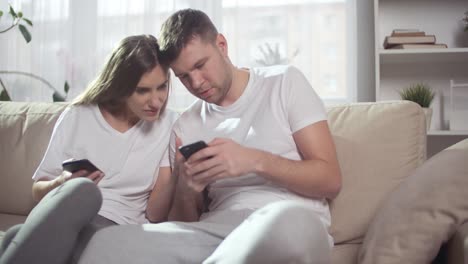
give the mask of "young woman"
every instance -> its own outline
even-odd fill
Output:
[[[40,202],[31,213],[23,225],[14,227],[7,232],[0,254],[0,263],[62,263],[68,260],[71,254],[76,261],[92,234],[103,227],[118,224],[139,224],[166,221],[171,204],[174,185],[167,153],[171,128],[177,114],[166,109],[169,90],[169,77],[168,66],[158,61],[159,49],[156,38],[150,35],[139,35],[125,38],[112,53],[102,71],[81,96],[76,99],[60,116],[55,126],[49,145],[41,163],[33,176],[34,182],[32,190],[34,198]],[[73,173],[63,171],[62,162],[69,159],[87,159],[97,166],[97,171],[80,170]]]

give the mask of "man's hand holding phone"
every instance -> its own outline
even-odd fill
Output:
[[[104,173],[97,168],[93,163],[86,159],[77,160],[73,159],[65,160],[62,165],[64,172],[72,173],[65,178],[65,180],[73,179],[71,178],[85,177],[91,180],[95,183],[98,184],[100,180],[104,177]]]
[[[180,147],[179,150],[183,155],[182,151],[190,154],[184,163],[183,168],[187,178],[192,188],[199,191],[203,190],[206,186],[220,179],[241,176],[251,172],[257,172],[257,166],[262,156],[263,151],[245,147],[230,139],[221,138],[217,138],[208,143],[198,142],[185,146]]]
[[[176,141],[176,147],[178,151],[176,153],[176,164],[178,172],[180,177],[184,179],[184,185],[183,189],[189,188],[198,193],[200,193],[204,189],[206,185],[197,183],[193,181],[192,176],[187,174],[188,162],[189,158],[194,154],[200,150],[209,146],[203,141],[199,141],[181,146],[182,142],[177,136]]]

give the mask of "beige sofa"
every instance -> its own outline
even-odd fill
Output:
[[[335,239],[336,245],[333,254],[333,263],[358,263],[358,255],[367,231],[374,217],[389,195],[393,191],[425,161],[426,145],[426,136],[424,115],[420,107],[410,102],[398,101],[394,102],[360,103],[332,107],[328,109],[330,127],[335,140],[343,176],[343,187],[339,196],[331,203],[332,217],[331,231]],[[55,122],[66,104],[52,103],[34,103],[0,102],[0,175],[0,230],[4,231],[14,224],[22,223],[34,204],[31,195],[32,175],[45,150]],[[441,263],[466,263],[467,242],[466,235],[468,229],[465,224],[452,238],[449,249],[438,255]]]

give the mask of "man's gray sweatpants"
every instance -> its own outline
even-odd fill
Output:
[[[88,244],[81,257],[79,264],[104,263],[163,263],[167,264],[192,263],[271,263],[329,263],[332,245],[332,241],[318,213],[302,202],[290,201],[282,201],[270,204],[255,211],[251,210],[231,210],[212,212],[205,214],[200,222],[185,223],[181,222],[170,222],[155,224],[115,226],[100,230],[96,233]]]

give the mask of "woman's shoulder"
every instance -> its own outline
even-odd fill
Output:
[[[95,105],[88,105],[74,104],[70,104],[66,109],[69,113],[78,114],[88,113],[92,113],[96,111],[99,108]]]
[[[179,118],[180,114],[176,111],[172,109],[166,108],[164,112],[161,116],[160,119],[161,121],[170,123],[171,125]]]
[[[96,112],[97,106],[91,105],[81,105],[69,104],[64,110],[61,114],[59,118],[58,123],[69,122],[73,122],[71,123],[82,120],[81,121],[85,119],[85,117],[94,115],[95,110]]]

